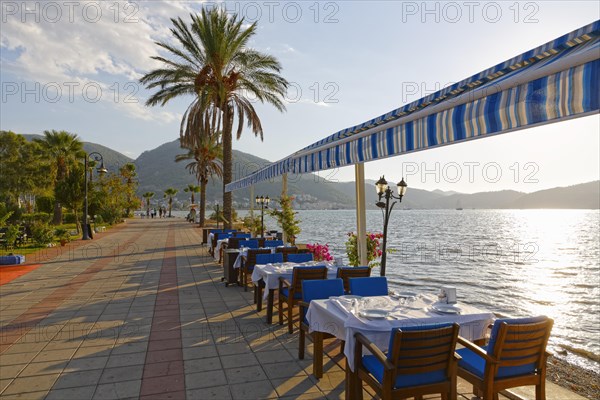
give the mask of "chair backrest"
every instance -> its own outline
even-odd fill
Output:
[[[223,233],[223,229],[211,229],[210,228],[209,233]]]
[[[284,262],[287,262],[288,260],[287,256],[290,254],[294,254],[298,253],[298,248],[294,246],[287,246],[285,247],[280,247],[276,248],[276,252],[282,253],[284,258]]]
[[[287,255],[287,262],[300,263],[312,261],[313,261],[313,255],[312,253],[294,254],[293,253]]]
[[[224,229],[223,232],[226,233],[234,234],[234,233],[238,231],[235,229]]]
[[[257,249],[259,248],[259,244],[257,239],[246,239],[240,243],[240,246],[246,247],[250,249]]]
[[[261,264],[259,265],[278,263],[282,263],[283,261],[283,254],[279,253],[272,253],[274,254],[268,253],[270,254],[257,254],[255,264]]]
[[[274,247],[283,246],[283,240],[265,240],[264,246],[262,247]]]
[[[456,346],[459,330],[459,325],[455,323],[424,325],[392,329],[387,357],[395,367],[393,376],[419,374],[434,374],[441,379],[449,379],[451,372],[451,366]]]
[[[546,346],[553,326],[553,320],[545,316],[527,318],[511,319],[497,319],[492,328],[490,339],[487,349],[488,353],[499,361],[494,372],[494,377],[503,378],[531,374],[544,367]]]
[[[371,272],[371,268],[367,266],[368,267],[342,267],[338,268],[337,273],[337,278],[341,278],[344,283],[344,290],[348,293],[350,292],[349,281],[350,278],[366,277],[370,277]]]
[[[301,284],[302,286],[302,298],[304,302],[309,303],[313,300],[322,299],[326,299],[332,296],[342,296],[344,293],[343,281],[340,279],[324,279],[322,280],[303,280]],[[304,307],[300,307],[302,320],[304,323],[308,323],[305,319],[305,312]]]
[[[230,238],[232,235],[231,233],[219,232],[215,232],[213,236],[213,241],[212,246],[215,247],[216,247],[218,239],[219,240],[221,240],[226,238]]]
[[[382,296],[388,294],[388,288],[387,281],[386,277],[364,277],[360,278],[349,278],[349,290],[352,295],[367,296]]]
[[[241,240],[245,240],[238,237],[232,237],[228,239],[227,246],[228,249],[239,249]]]
[[[270,254],[272,250],[268,249],[249,249],[247,255],[246,259],[244,263],[244,267],[246,270],[254,268],[255,264],[257,263],[256,260],[256,256],[259,254]]]
[[[294,267],[293,269],[292,280],[291,284],[295,293],[302,293],[302,280],[308,280],[327,279],[327,270],[326,266],[312,266],[308,267]]]
[[[243,238],[247,239],[251,238],[251,234],[249,233],[236,232],[235,234],[234,232],[234,236],[238,238]]]

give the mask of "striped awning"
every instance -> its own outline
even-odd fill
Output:
[[[285,174],[309,173],[361,163],[485,137],[597,113],[600,109],[600,24],[599,20],[461,81],[423,98],[358,125],[340,131],[308,146],[285,158],[262,168],[250,175],[226,185],[225,191],[234,191]]]

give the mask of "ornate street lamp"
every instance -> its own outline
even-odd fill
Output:
[[[86,155],[84,161],[84,206],[83,227],[82,240],[90,240],[88,229],[88,179],[88,160],[91,158],[96,164],[100,163],[97,171],[100,175],[108,172],[104,165],[103,158],[101,154],[97,152],[93,152]]]
[[[391,205],[389,200],[398,200],[400,203],[407,190],[407,185],[403,178],[397,185],[398,196],[394,195],[392,190],[388,185],[388,183],[383,176],[375,184],[379,200],[376,204],[377,207],[381,208],[384,214],[383,240],[382,251],[380,275],[385,277],[386,269],[386,262],[387,232],[389,220],[392,210],[397,201],[392,201]],[[381,200],[385,197],[385,202]]]
[[[257,205],[260,205],[261,209],[261,238],[265,237],[264,236],[264,209],[267,208],[270,201],[270,199],[267,195],[267,197],[260,196],[259,198],[257,195],[255,201]]]

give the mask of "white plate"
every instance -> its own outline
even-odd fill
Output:
[[[440,313],[449,314],[460,314],[461,310],[460,308],[454,305],[448,304],[434,304],[430,307],[435,311]]]
[[[371,319],[385,319],[389,314],[389,312],[384,310],[374,309],[368,309],[359,312],[359,316]]]

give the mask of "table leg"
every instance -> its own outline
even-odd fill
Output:
[[[263,311],[262,310],[262,296],[263,298],[262,292],[263,294],[264,281],[260,280],[255,286],[255,294],[256,308],[257,312]]]
[[[269,289],[269,291],[267,299],[267,315],[266,320],[268,324],[272,323],[273,312],[274,304],[274,289]]]
[[[313,359],[313,375],[318,379],[322,378],[323,374],[323,333],[316,331],[312,333],[313,339],[313,354],[314,352]]]

